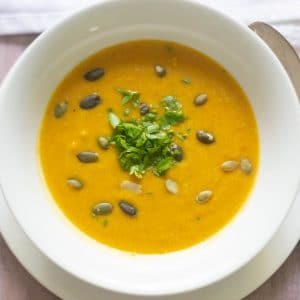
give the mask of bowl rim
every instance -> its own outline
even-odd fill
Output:
[[[66,265],[63,260],[58,260],[47,253],[44,247],[40,245],[38,239],[35,239],[23,228],[22,223],[14,212],[14,208],[8,199],[5,195],[5,186],[1,183],[5,200],[15,219],[26,235],[43,254],[56,265],[79,279],[92,285],[116,292],[121,292],[130,295],[146,295],[150,296],[167,295],[173,295],[194,290],[199,288],[199,286],[175,287],[170,291],[165,290],[151,293],[145,293],[138,290],[133,291],[130,289],[122,291],[114,286],[103,283],[96,282],[91,278],[86,278],[75,272]],[[88,5],[73,12],[59,20],[60,21],[44,32],[32,42],[22,54],[8,73],[1,85],[1,88],[9,84],[15,73],[18,69],[20,64],[27,59],[28,53],[29,53],[46,39],[48,35],[58,30],[69,22],[81,15],[86,13],[95,8],[100,7],[105,4],[114,3],[119,2],[115,0],[102,0]],[[185,3],[187,5],[194,5],[195,8],[205,10],[212,14],[217,15],[228,23],[230,23],[240,29],[251,38],[253,43],[257,43],[273,60],[281,70],[282,75],[290,82],[291,93],[294,94],[294,100],[298,99],[295,91],[285,70],[275,55],[261,39],[244,24],[211,7],[196,0],[166,0],[169,2]],[[275,234],[289,212],[296,195],[300,180],[298,178],[298,183],[295,189],[293,199],[290,203],[289,207],[273,232],[270,233],[267,239],[258,244],[255,251],[245,260],[236,264],[229,270],[223,274],[219,274],[212,282],[208,282],[201,284],[201,288],[212,284],[221,280],[235,272],[241,268],[256,256],[268,243]],[[300,121],[300,111],[297,106],[298,118]],[[136,0],[125,0],[128,2],[136,2]],[[0,98],[0,105],[4,101]],[[295,101],[295,106],[299,103]],[[147,1],[151,0],[142,0]]]

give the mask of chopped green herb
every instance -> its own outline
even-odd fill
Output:
[[[185,84],[190,84],[191,83],[191,79],[189,78],[185,78],[180,81]]]
[[[187,134],[177,133],[176,132],[176,137],[180,139],[182,141],[186,140],[188,135]]]
[[[169,156],[165,158],[164,158],[158,162],[154,171],[154,174],[158,176],[160,176],[164,174],[166,170],[167,170],[176,164],[176,163],[173,156]]]
[[[121,119],[111,111],[109,111],[109,120],[114,130],[109,142],[115,145],[119,155],[118,159],[122,168],[138,178],[142,178],[147,170],[151,171],[158,176],[162,176],[165,172],[176,164],[176,160],[173,152],[171,148],[175,136],[171,127],[185,120],[184,114],[181,110],[182,106],[175,96],[167,96],[162,99],[162,105],[166,111],[161,115],[151,111],[147,113],[139,119],[127,121]]]
[[[118,127],[117,126],[120,122],[120,118],[115,114],[111,111],[109,111],[108,116],[109,121],[112,127],[114,128]]]
[[[130,109],[128,108],[127,107],[124,111],[124,116],[129,116],[130,112]]]
[[[178,138],[182,141],[186,140],[188,136],[191,129],[190,128],[186,128],[185,131],[185,133],[177,133],[175,134],[177,138]]]
[[[124,105],[129,102],[131,102],[134,108],[138,107],[139,103],[139,99],[140,93],[136,91],[124,89],[122,88],[118,88],[117,91],[118,92],[122,95],[121,104]]]
[[[184,121],[185,119],[185,117],[182,111],[168,111],[161,117],[160,122],[160,126],[163,128],[167,128],[171,126],[172,125],[176,125]]]
[[[104,219],[102,224],[104,228],[105,227],[108,225],[108,220],[106,219]]]
[[[165,109],[166,110],[177,111],[181,110],[182,106],[180,102],[179,102],[175,96],[166,96],[162,98],[162,104]]]

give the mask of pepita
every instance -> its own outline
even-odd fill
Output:
[[[142,103],[140,105],[140,115],[144,115],[148,113],[150,110],[149,106],[147,105],[148,104]]]
[[[245,158],[242,158],[240,161],[240,167],[243,172],[247,175],[250,175],[252,172],[253,168],[252,164],[249,159]]]
[[[57,103],[54,109],[54,116],[57,118],[61,118],[66,112],[68,108],[68,102],[66,101],[62,101],[64,102]]]
[[[196,134],[197,139],[202,143],[205,144],[211,144],[215,142],[215,139],[212,133],[204,131],[205,130],[198,130]]]
[[[84,74],[84,78],[88,81],[95,81],[99,79],[104,76],[105,72],[103,68],[96,68],[94,69],[93,69],[89,71]]]
[[[166,76],[166,72],[167,73],[165,68],[161,65],[158,64],[154,66],[154,68],[155,72],[158,77],[162,77]]]
[[[87,163],[93,163],[98,161],[98,154],[94,152],[86,151],[82,151],[77,154],[77,157],[80,162]]]
[[[107,215],[111,213],[113,209],[113,207],[111,203],[106,202],[102,202],[97,204],[92,208],[92,214],[95,216],[103,215]]]
[[[83,188],[83,183],[79,180],[75,178],[68,178],[67,180],[67,184],[71,187],[78,190]]]
[[[208,190],[207,190],[200,192],[196,197],[196,201],[201,204],[203,204],[207,202],[211,198],[213,194],[212,191]]]
[[[126,201],[122,200],[119,202],[119,206],[122,211],[126,214],[130,216],[135,216],[137,213],[137,209],[130,203]]]
[[[178,187],[177,182],[171,179],[167,179],[165,182],[165,186],[168,192],[172,193],[173,194],[177,194],[178,192]]]
[[[170,148],[171,149],[171,153],[172,153],[175,160],[178,161],[178,162],[183,160],[184,156],[183,149],[178,145],[174,143],[173,143]]]
[[[238,162],[233,160],[228,160],[230,161],[225,161],[221,166],[222,171],[227,172],[231,172],[238,168],[239,164]]]
[[[126,180],[124,180],[123,182],[122,180],[121,186],[120,184],[121,189],[125,189],[126,190],[131,191],[137,194],[141,194],[142,192],[142,186],[139,184]]]
[[[207,94],[199,94],[195,96],[194,100],[194,104],[195,106],[199,106],[204,104],[206,103],[208,98]]]
[[[105,150],[107,150],[109,147],[109,140],[106,138],[101,136],[97,138],[97,142],[99,146],[100,147]]]
[[[91,109],[97,106],[101,101],[100,96],[98,94],[94,93],[87,96],[81,100],[79,105],[80,107],[81,108],[87,110],[87,109]]]

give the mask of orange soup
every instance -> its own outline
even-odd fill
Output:
[[[239,85],[226,70],[206,56],[192,49],[171,42],[142,40],[117,45],[100,51],[76,66],[59,85],[51,98],[45,114],[40,133],[39,150],[41,164],[47,185],[54,199],[69,220],[82,231],[99,242],[118,249],[139,253],[164,253],[190,247],[208,238],[224,227],[240,210],[253,186],[258,164],[259,143],[255,117],[246,96]]]

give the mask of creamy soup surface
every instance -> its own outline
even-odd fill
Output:
[[[39,139],[39,151],[42,168],[47,185],[54,199],[69,220],[82,231],[99,242],[118,249],[139,253],[164,253],[190,247],[208,238],[224,227],[240,210],[253,186],[258,166],[259,143],[255,117],[245,94],[230,74],[210,58],[192,49],[171,42],[142,40],[120,44],[103,50],[88,58],[73,69],[58,86],[50,100],[44,116]]]

